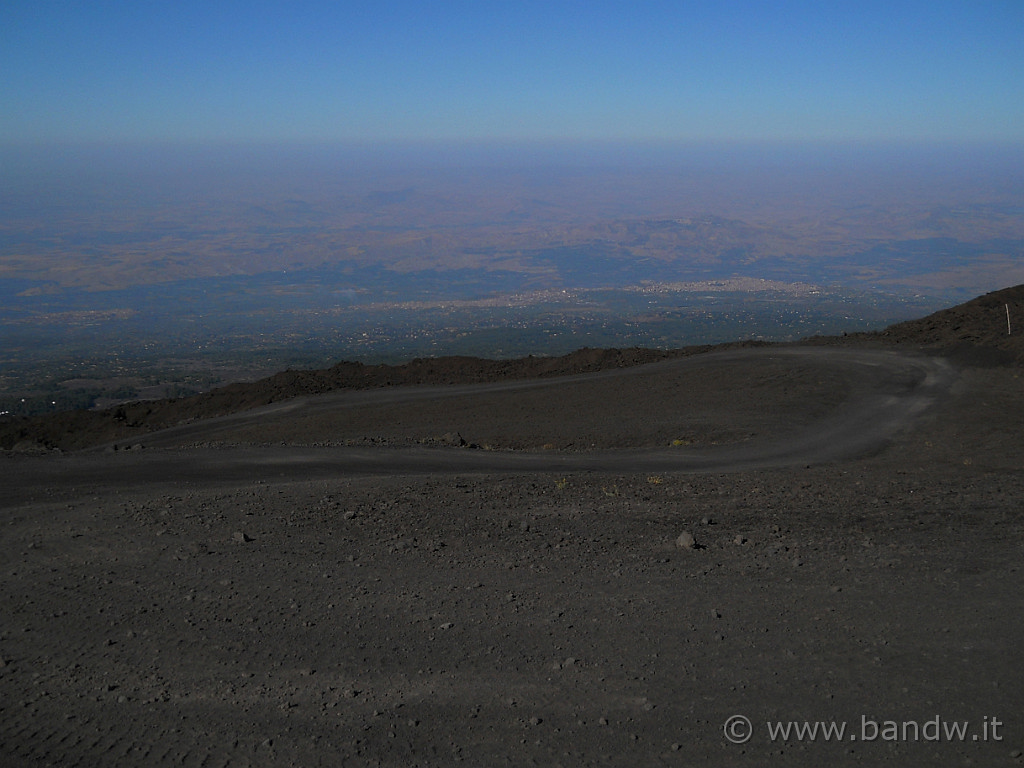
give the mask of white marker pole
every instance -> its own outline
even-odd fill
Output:
[[[1007,319],[1007,323],[1008,335],[1012,335],[1011,334],[1010,316],[1008,302],[1005,306]]]

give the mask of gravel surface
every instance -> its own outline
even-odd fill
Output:
[[[802,357],[722,359],[698,375],[685,366],[528,389],[310,410],[300,430],[280,409],[259,422],[240,417],[215,435],[200,424],[143,448],[64,455],[9,453],[1,460],[4,492],[0,498],[0,764],[7,766],[439,766],[443,765],[1008,766],[1024,764],[1024,513],[1024,407],[1019,366],[931,365],[914,352],[911,367],[862,378],[862,363],[821,365]],[[459,457],[529,454],[583,461],[605,452],[757,450],[810,433],[872,392],[899,399],[943,371],[941,385],[907,401],[906,417],[850,455],[744,471],[681,469],[467,467]],[[372,453],[377,463],[362,470],[310,469],[308,451]],[[378,457],[389,452],[455,456],[443,473],[411,465],[382,468]],[[844,727],[842,735],[774,734],[773,725],[806,722]]]

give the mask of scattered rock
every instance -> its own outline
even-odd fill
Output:
[[[677,547],[681,549],[692,550],[697,548],[695,537],[688,531],[683,531],[678,537],[675,542]]]
[[[245,533],[241,531],[235,531],[232,535],[233,541],[241,543],[245,543],[253,541],[252,537]]]
[[[467,441],[457,432],[447,432],[439,440],[439,442],[445,445],[455,447],[464,447],[467,445]]]
[[[21,440],[15,444],[11,450],[16,453],[28,455],[44,455],[48,452],[48,448],[41,443],[33,440]]]

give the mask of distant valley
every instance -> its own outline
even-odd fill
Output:
[[[375,362],[445,354],[497,357],[562,354],[580,347],[672,347],[741,339],[783,339],[874,329],[958,303],[988,290],[1024,281],[1024,192],[1012,164],[986,155],[954,161],[914,155],[891,164],[884,153],[857,157],[721,150],[717,155],[692,148],[665,154],[578,156],[421,156],[303,150],[253,152],[93,150],[48,166],[46,159],[5,157],[5,183],[0,196],[0,411],[23,412],[103,405],[129,398],[174,396],[291,367],[321,366],[344,358]]]

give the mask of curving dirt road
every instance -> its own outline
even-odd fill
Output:
[[[949,389],[957,374],[942,358],[888,351],[784,347],[727,351],[580,376],[447,387],[414,387],[355,392],[341,392],[290,400],[246,412],[175,427],[148,435],[143,450],[114,450],[114,445],[57,459],[25,460],[4,503],[17,503],[42,488],[56,484],[88,485],[285,480],[372,474],[555,472],[730,472],[825,463],[872,453],[909,425]],[[412,405],[420,411],[451,409],[453,403],[487,394],[490,410],[515,401],[518,395],[540,390],[570,397],[581,385],[614,379],[626,382],[643,375],[700,377],[703,372],[722,366],[757,369],[770,363],[825,372],[842,383],[843,397],[823,415],[793,430],[793,413],[780,413],[756,439],[722,445],[657,447],[565,453],[549,451],[474,450],[462,448],[245,445],[238,435],[273,434],[275,426],[291,422],[319,423],[370,408],[382,409],[384,420],[393,408]],[[680,398],[679,410],[696,409],[700,405]],[[614,420],[614,402],[603,417]],[[737,391],[730,396],[743,400],[745,392]],[[209,445],[229,446],[211,451]]]

